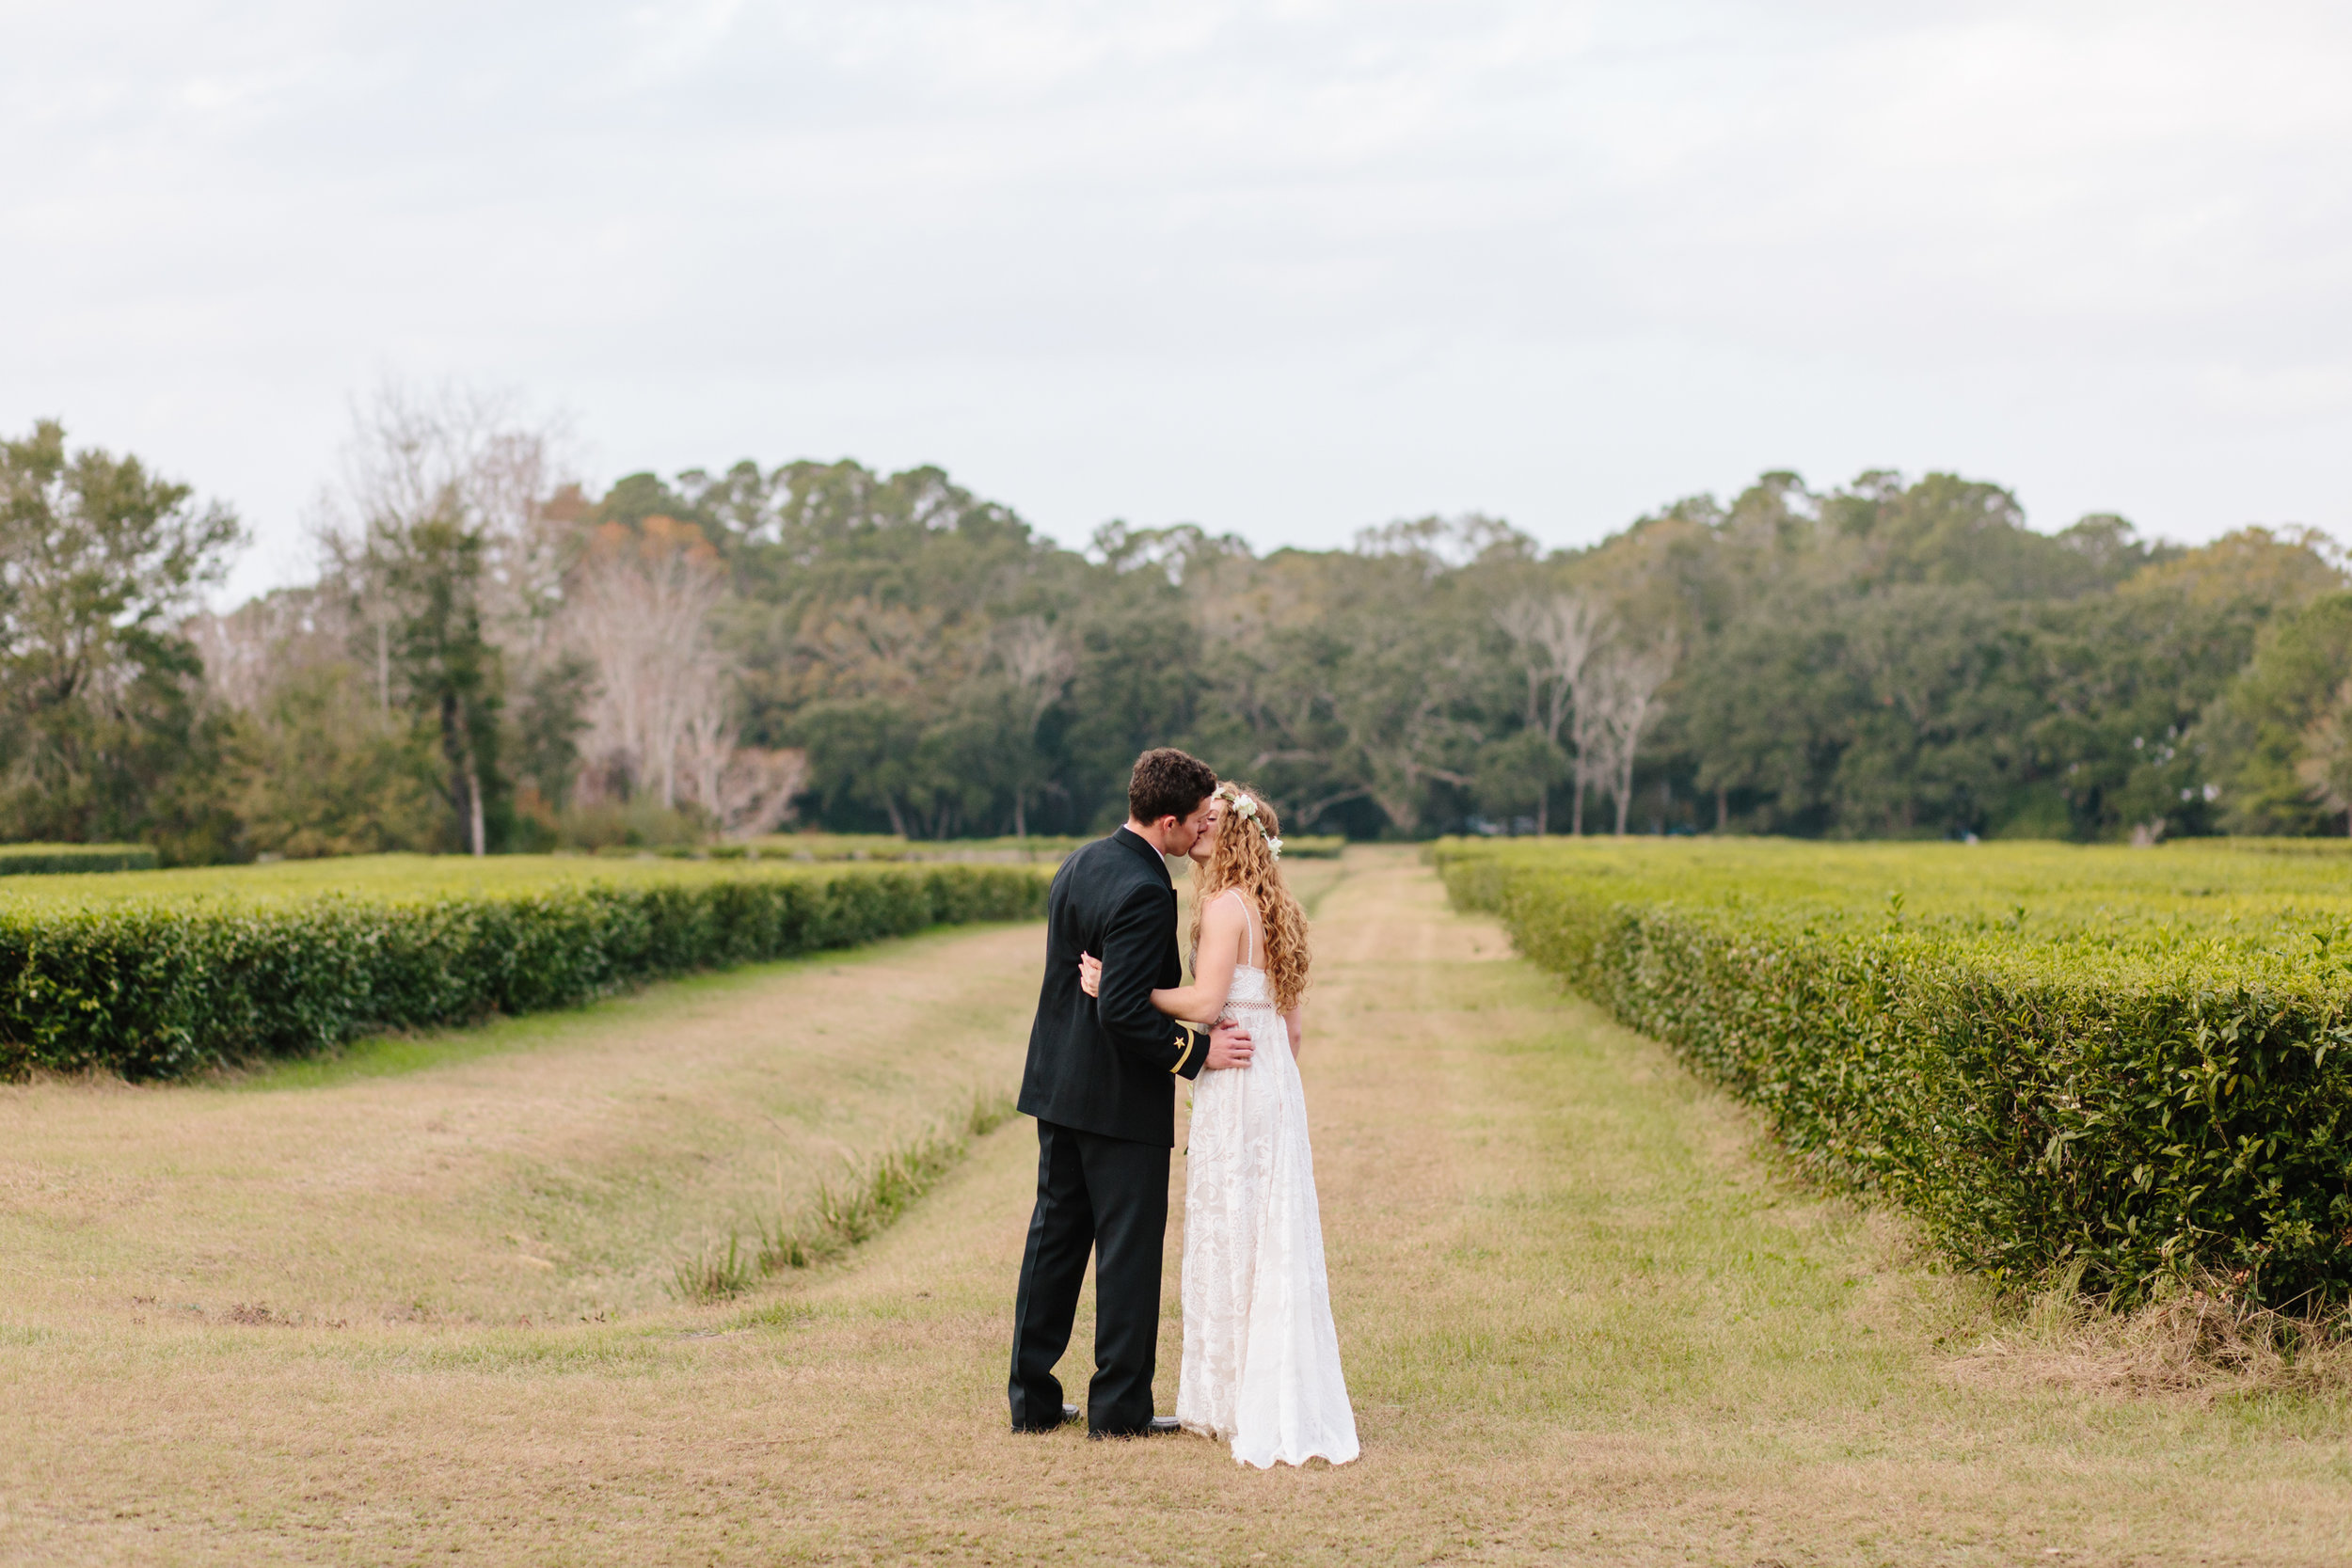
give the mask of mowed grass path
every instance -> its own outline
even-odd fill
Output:
[[[1354,850],[1339,868],[1302,866],[1321,954],[1306,1062],[1340,1334],[1366,1451],[1353,1466],[1254,1473],[1198,1438],[1106,1445],[1004,1431],[1005,1334],[1035,1161],[1031,1125],[1016,1120],[854,1260],[706,1308],[660,1297],[660,1246],[757,1207],[794,1199],[842,1153],[886,1144],[1016,1071],[1034,983],[1036,928],[939,935],[855,956],[666,987],[595,1011],[454,1039],[460,1060],[317,1086],[124,1091],[54,1085],[0,1094],[0,1560],[46,1562],[1383,1561],[2309,1563],[2352,1557],[2352,1471],[2342,1403],[2271,1398],[2194,1403],[2047,1386],[1961,1352],[1994,1330],[1976,1291],[1910,1260],[1897,1226],[1796,1190],[1758,1161],[1747,1116],[1511,958],[1489,923],[1457,917],[1409,853]],[[1171,1404],[1179,1342],[1172,1235],[1161,1405]],[[222,1321],[264,1288],[285,1323]],[[1065,1380],[1082,1388],[1089,1365],[1084,1323]]]

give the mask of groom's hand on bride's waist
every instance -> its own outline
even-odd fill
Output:
[[[1237,1024],[1228,1022],[1219,1022],[1210,1032],[1210,1046],[1203,1068],[1208,1070],[1248,1067],[1253,1050],[1249,1035]]]

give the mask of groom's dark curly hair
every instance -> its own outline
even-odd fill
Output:
[[[1134,765],[1127,792],[1132,819],[1149,825],[1169,815],[1181,819],[1190,816],[1217,786],[1217,776],[1206,765],[1183,751],[1171,748],[1156,748],[1144,752]]]

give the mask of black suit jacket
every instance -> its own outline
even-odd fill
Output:
[[[1160,851],[1124,827],[1105,839],[1085,845],[1065,860],[1050,886],[1045,969],[1018,1109],[1043,1121],[1122,1139],[1173,1147],[1173,1080],[1198,1076],[1208,1052],[1207,1034],[1155,1011],[1150,990],[1182,984],[1177,941],[1177,898]],[[1088,998],[1080,988],[1078,958],[1090,951],[1104,963],[1100,998]]]

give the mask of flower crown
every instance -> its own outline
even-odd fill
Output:
[[[1268,833],[1264,823],[1259,819],[1259,806],[1255,798],[1243,794],[1232,784],[1220,784],[1215,792],[1218,796],[1232,801],[1236,815],[1253,822],[1258,828],[1269,849],[1272,858],[1279,862],[1282,849],[1282,840]]]

